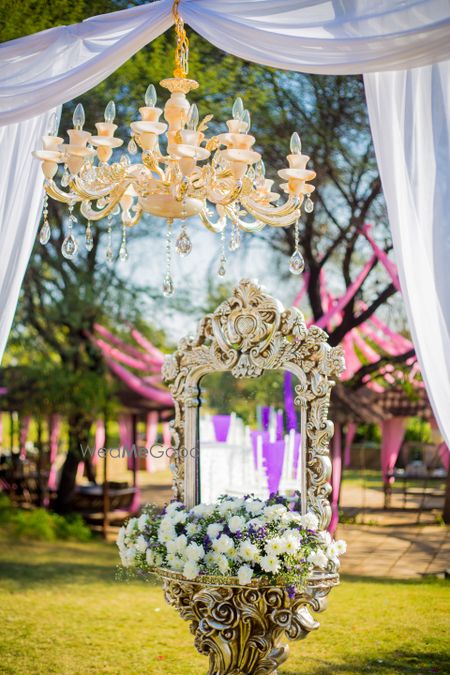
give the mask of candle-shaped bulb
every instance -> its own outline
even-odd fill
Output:
[[[113,123],[114,120],[116,115],[116,108],[115,104],[113,100],[110,100],[107,105],[104,112],[104,119],[106,123]]]
[[[250,130],[251,122],[251,117],[249,112],[246,108],[243,112],[242,118],[242,122],[247,126],[243,129],[244,133],[248,132]]]
[[[73,117],[73,122],[75,130],[82,131],[85,121],[85,112],[82,104],[78,103],[74,110]]]
[[[242,120],[243,112],[244,114],[244,107],[242,99],[239,97],[237,97],[234,102],[232,109],[232,113],[233,119],[238,120]]]
[[[199,112],[196,104],[195,103],[190,106],[188,114],[187,123],[187,128],[191,130],[196,130],[199,120]]]
[[[53,112],[49,120],[47,136],[56,136],[58,128],[57,117],[56,113],[54,112]]]
[[[294,132],[291,137],[290,142],[290,149],[292,154],[301,154],[302,151],[301,142],[298,132]]]
[[[147,107],[155,107],[157,100],[157,95],[156,90],[153,84],[150,84],[147,88],[146,92],[145,93],[145,103]]]
[[[265,165],[263,160],[259,160],[255,165],[255,172],[257,177],[264,178],[266,173]]]

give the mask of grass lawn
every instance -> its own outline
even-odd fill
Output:
[[[2,632],[0,643],[0,672],[16,675],[54,673],[68,675],[97,673],[171,675],[198,675],[206,673],[206,659],[196,654],[188,627],[164,601],[159,585],[135,581],[126,583],[115,580],[116,550],[113,545],[100,542],[81,544],[62,542],[49,543],[12,541],[6,534],[0,534],[0,617]],[[329,609],[321,617],[321,629],[300,643],[291,643],[291,657],[279,671],[280,675],[352,673],[450,673],[449,632],[450,585],[443,581],[407,582],[346,577],[330,597]]]

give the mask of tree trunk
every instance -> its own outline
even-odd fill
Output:
[[[62,470],[55,503],[55,511],[62,514],[69,513],[72,509],[76,486],[76,480],[79,463],[85,460],[81,451],[81,446],[87,446],[89,438],[89,432],[92,420],[80,415],[69,416],[69,446],[67,455]]]

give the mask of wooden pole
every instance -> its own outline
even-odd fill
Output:
[[[108,474],[108,452],[106,451],[105,452],[103,468],[103,522],[102,533],[103,539],[107,540],[108,530],[108,521],[110,502],[109,497]],[[107,417],[106,412],[104,416],[105,434],[105,439],[104,444],[105,450],[108,446],[107,421]]]

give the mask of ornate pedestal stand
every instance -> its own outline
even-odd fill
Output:
[[[208,675],[276,675],[276,669],[287,659],[289,648],[284,639],[298,640],[306,637],[309,632],[318,628],[320,624],[312,618],[309,610],[322,611],[326,605],[326,597],[332,587],[339,583],[338,574],[326,574],[318,576],[311,576],[302,592],[291,599],[284,588],[255,582],[247,586],[238,585],[238,579],[231,577],[202,577],[201,581],[188,581],[180,575],[160,568],[154,571],[162,578],[166,600],[178,610],[182,618],[191,622],[190,628],[195,637],[195,647],[199,653],[209,656],[209,666]]]

